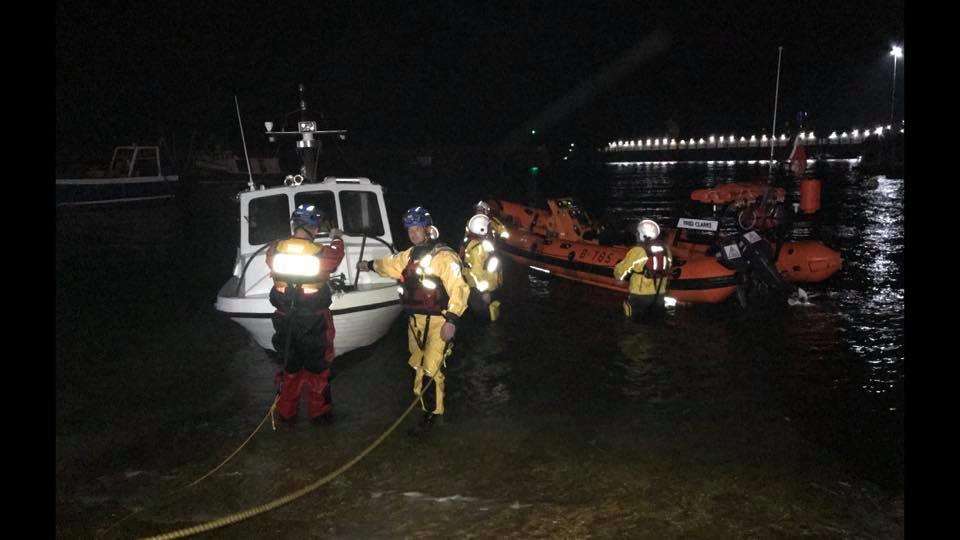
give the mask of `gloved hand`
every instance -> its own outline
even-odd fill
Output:
[[[368,265],[369,261],[361,260],[357,262],[356,270],[360,272],[367,271],[369,270]]]
[[[442,326],[440,330],[440,334],[441,338],[444,342],[450,342],[453,338],[455,334],[456,330],[456,326],[447,320]]]
[[[332,229],[331,229],[329,234],[332,239],[337,239],[342,238],[343,234],[342,230],[338,228],[334,228]]]

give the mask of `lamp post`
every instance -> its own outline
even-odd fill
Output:
[[[903,52],[901,47],[897,45],[893,45],[890,54],[894,58],[893,67],[893,78],[891,98],[891,111],[890,126],[892,131],[894,124],[895,101],[896,77],[897,60],[902,57]],[[892,135],[889,140],[890,141],[891,161],[895,160],[893,140]]]
[[[889,54],[894,57],[893,70],[893,85],[891,99],[891,117],[890,126],[894,125],[894,102],[896,83],[896,72],[897,60],[902,57],[903,54],[902,47],[894,45]]]

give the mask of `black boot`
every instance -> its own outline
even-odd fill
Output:
[[[408,430],[408,435],[415,437],[423,435],[431,429],[434,423],[436,414],[426,412],[417,424]]]

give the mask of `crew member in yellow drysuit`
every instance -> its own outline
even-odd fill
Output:
[[[409,318],[408,326],[409,364],[415,371],[413,390],[415,395],[420,396],[424,415],[421,421],[410,433],[416,435],[428,430],[433,424],[436,417],[444,414],[445,379],[442,369],[445,359],[452,351],[452,342],[460,317],[466,309],[470,290],[462,276],[462,263],[456,252],[436,240],[439,235],[428,210],[418,206],[407,211],[402,219],[413,247],[393,255],[372,261],[358,261],[358,271],[375,271],[382,276],[398,279],[402,282],[401,302]],[[432,378],[433,383],[426,392],[421,391],[428,383],[424,376]]]
[[[489,215],[490,207],[481,200],[474,208],[476,213],[467,223],[465,236],[460,253],[464,263],[463,275],[466,282],[471,288],[468,302],[471,312],[484,321],[494,321],[498,319],[501,303],[495,297],[502,282],[502,269],[496,251],[496,239],[508,234],[503,224]]]
[[[660,229],[656,222],[645,218],[638,225],[636,231],[638,245],[630,249],[623,260],[614,267],[614,274],[617,279],[623,281],[629,277],[629,294],[623,305],[625,316],[634,319],[650,311],[655,306],[662,306],[664,297],[669,287],[669,273],[672,263],[672,256],[669,248],[659,240]]]

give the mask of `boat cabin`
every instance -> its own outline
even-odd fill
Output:
[[[393,241],[385,206],[382,187],[365,178],[343,178],[327,177],[321,182],[244,191],[238,194],[241,225],[237,262],[233,273],[240,281],[240,294],[253,295],[269,292],[273,284],[265,259],[265,249],[270,242],[290,236],[290,215],[299,204],[313,204],[322,209],[327,218],[321,229],[320,243],[329,243],[329,238],[323,235],[334,228],[342,229],[346,251],[343,261],[332,276],[351,286],[356,279],[358,289],[382,281],[375,273],[362,272],[357,280],[355,266],[363,246],[363,259],[373,259],[389,254]]]

